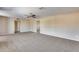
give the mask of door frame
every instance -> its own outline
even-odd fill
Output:
[[[40,20],[38,20],[36,21],[37,27],[37,33],[40,33]]]
[[[16,20],[14,21],[15,29],[15,33],[19,33],[20,31],[20,27],[21,21],[20,20]],[[19,21],[19,25],[18,23]],[[18,30],[19,28],[19,32]]]

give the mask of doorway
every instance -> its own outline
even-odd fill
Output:
[[[37,33],[40,33],[40,21],[38,19],[37,24]]]
[[[20,31],[20,22],[21,21],[17,20],[15,22],[15,33],[19,33]]]

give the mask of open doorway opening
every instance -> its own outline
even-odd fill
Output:
[[[21,21],[17,20],[15,22],[15,33],[19,33],[20,31],[20,22]]]
[[[40,21],[38,19],[37,24],[37,33],[40,33]]]

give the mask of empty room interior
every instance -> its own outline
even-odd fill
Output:
[[[0,52],[79,52],[79,8],[77,7],[0,7]]]

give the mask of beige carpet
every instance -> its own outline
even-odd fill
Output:
[[[17,51],[15,52],[72,52],[73,51],[74,52],[79,51],[79,42],[74,41],[66,39],[59,38],[51,36],[45,35],[42,34],[29,32],[30,33],[18,33],[13,35],[1,36],[0,37],[6,38],[8,40],[6,41],[1,41],[0,44],[0,51],[10,51],[8,52],[12,51],[11,52]]]

